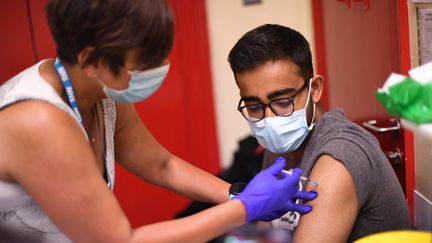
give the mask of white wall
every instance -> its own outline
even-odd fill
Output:
[[[231,163],[233,154],[237,146],[238,141],[249,134],[249,128],[243,117],[236,109],[240,96],[227,60],[228,53],[240,37],[248,31],[260,25],[268,23],[285,25],[297,30],[304,35],[306,39],[310,42],[312,51],[314,54],[313,28],[311,0],[262,0],[262,4],[258,4],[243,6],[243,0],[206,0],[207,21],[208,25],[212,75],[213,81],[213,91],[214,93],[217,130],[221,162],[223,167],[227,167]]]

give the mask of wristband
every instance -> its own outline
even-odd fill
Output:
[[[248,184],[244,183],[238,182],[239,183],[234,183],[230,186],[229,191],[229,198],[230,200],[234,199],[237,195],[241,193],[247,185]]]

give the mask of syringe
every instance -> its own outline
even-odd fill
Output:
[[[311,183],[314,187],[317,187],[318,186],[318,182],[316,181],[303,176],[300,176],[300,181]],[[292,175],[293,171],[292,173],[292,169],[288,170],[289,171],[285,170],[281,170],[285,173],[289,175]]]

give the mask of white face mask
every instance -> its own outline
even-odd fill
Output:
[[[262,146],[274,153],[280,154],[294,151],[301,145],[308,134],[313,129],[314,123],[309,126],[307,125],[306,112],[306,108],[309,102],[311,86],[311,81],[309,81],[309,89],[307,101],[305,107],[299,110],[295,111],[289,116],[285,117],[281,116],[268,117],[256,122],[252,122],[248,121],[252,134]],[[313,123],[315,112],[315,102],[313,105],[313,114],[312,121]]]
[[[139,72],[138,71],[130,72],[131,77],[128,88],[121,90],[117,90],[110,88],[106,86],[101,82],[104,87],[103,89],[107,96],[116,101],[127,103],[133,103],[144,100],[156,92],[161,85],[167,74],[169,69],[169,64],[168,64],[152,69]]]

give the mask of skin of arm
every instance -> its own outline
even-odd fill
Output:
[[[40,101],[25,101],[0,111],[0,131],[2,135],[0,151],[4,157],[0,161],[1,179],[21,184],[55,224],[74,242],[204,242],[225,231],[245,223],[246,213],[243,204],[238,200],[233,200],[222,204],[193,216],[181,219],[143,226],[133,230],[111,191],[108,188],[98,168],[93,154],[79,126],[69,115],[50,104]]]
[[[142,179],[153,184],[157,185],[192,199],[202,201],[216,203],[221,203],[229,200],[228,196],[229,184],[214,176],[196,167],[173,155],[157,142],[141,121],[133,105],[123,104],[117,104],[117,118],[115,139],[116,147],[116,160],[124,167]]]
[[[328,155],[322,155],[317,161],[310,174],[310,178],[318,181],[319,185],[316,189],[319,195],[316,199],[308,203],[314,208],[310,213],[302,216],[296,229],[294,236],[294,242],[317,242],[328,243],[346,242],[350,234],[358,212],[358,202],[353,180],[350,174],[343,163]],[[305,188],[309,190],[312,188]]]

